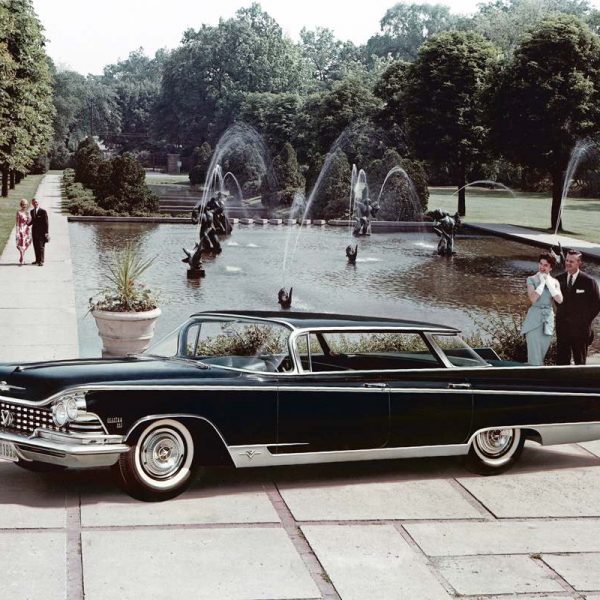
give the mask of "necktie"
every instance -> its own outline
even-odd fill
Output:
[[[573,282],[573,275],[569,275],[568,279],[567,288],[570,289],[572,288]]]

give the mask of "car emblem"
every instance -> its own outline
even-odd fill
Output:
[[[257,455],[261,454],[261,452],[257,450],[249,449],[245,451],[240,453],[240,455],[245,455],[250,460],[251,460]]]
[[[0,424],[4,427],[10,427],[14,422],[14,416],[12,412],[8,410],[4,409],[3,408],[0,412]]]

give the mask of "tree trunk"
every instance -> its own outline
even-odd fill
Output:
[[[458,198],[458,212],[461,217],[466,215],[466,169],[464,164],[459,164],[457,171]]]
[[[9,175],[9,187],[11,190],[15,188],[15,171],[12,169],[11,168]]]
[[[18,184],[23,180],[24,176],[22,172],[17,171],[15,176],[16,178],[16,184]]]
[[[554,231],[563,231],[561,213],[561,204],[564,180],[562,170],[557,169],[552,172],[552,195],[551,218],[551,229]]]
[[[7,197],[8,195],[9,173],[9,170],[7,166],[2,167],[2,175],[1,196],[3,197]]]

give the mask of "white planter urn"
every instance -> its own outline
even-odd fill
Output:
[[[102,356],[122,356],[140,353],[148,348],[153,337],[155,324],[161,313],[161,309],[157,308],[149,311],[137,312],[114,312],[98,310],[91,311],[97,325],[99,333],[103,343]]]

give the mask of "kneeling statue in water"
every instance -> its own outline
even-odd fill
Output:
[[[278,293],[278,302],[282,308],[286,309],[290,307],[292,302],[292,295],[293,287],[290,287],[289,293],[283,288],[280,289]]]
[[[346,246],[346,254],[348,261],[348,263],[354,265],[356,262],[358,250],[358,245],[355,245],[353,249],[351,245]]]
[[[426,214],[434,221],[433,226],[433,230],[440,238],[437,249],[437,254],[441,256],[451,256],[455,254],[454,249],[454,241],[457,230],[461,227],[462,223],[458,211],[452,216],[448,213],[438,208]]]

